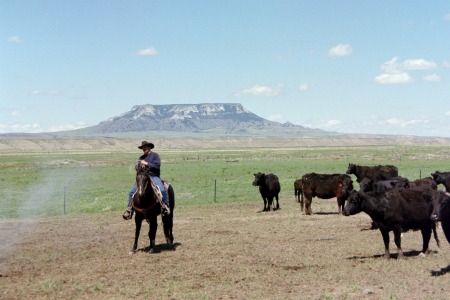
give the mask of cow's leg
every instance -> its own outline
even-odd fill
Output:
[[[338,213],[340,215],[342,214],[342,210],[344,206],[343,204],[342,206],[342,202],[343,202],[341,197],[337,197]]]
[[[269,211],[274,210],[273,203],[273,196],[269,195],[267,199],[268,199],[268,205],[267,210]]]
[[[268,200],[265,198],[267,197],[262,196],[262,198],[264,202],[264,206],[263,211],[268,211],[268,206],[267,208]]]
[[[432,229],[434,238],[437,244],[438,248],[440,248],[440,241],[438,237],[436,229],[438,225],[438,222],[433,222],[433,224]]]
[[[387,260],[388,259],[390,258],[389,245],[389,231],[380,229],[380,231],[382,235],[385,247],[385,252],[384,256]]]
[[[279,204],[279,197],[277,194],[275,197],[277,203],[276,207],[277,211],[280,207]]]
[[[431,238],[432,230],[431,228],[427,228],[425,229],[421,229],[422,236],[423,240],[423,244],[422,253],[424,255],[426,254],[429,246],[429,242]]]
[[[150,242],[149,249],[149,253],[154,253],[155,251],[155,241],[158,224],[156,215],[152,215],[149,220],[149,227],[150,225],[149,232],[149,238]]]
[[[398,253],[397,259],[401,259],[403,258],[403,254],[401,246],[401,234],[402,232],[400,228],[396,229],[393,230],[394,234],[394,241],[397,247]]]
[[[141,228],[143,218],[142,214],[138,213],[136,213],[135,218],[135,237],[133,246],[130,252],[130,254],[134,254],[136,252]]]
[[[307,196],[306,198],[305,205],[305,212],[307,215],[311,215],[312,213],[311,205],[312,201],[312,197]]]
[[[301,210],[303,213],[304,209],[304,200],[303,193],[301,193],[300,197],[301,195],[300,202]]]

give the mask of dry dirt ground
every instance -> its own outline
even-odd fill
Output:
[[[241,299],[448,299],[450,292],[450,247],[440,228],[441,246],[440,251],[433,239],[430,243],[431,252],[425,257],[418,256],[421,245],[421,232],[406,232],[402,239],[405,258],[397,262],[395,245],[391,242],[392,259],[386,260],[382,257],[384,249],[380,232],[366,229],[370,227],[370,219],[364,214],[348,217],[337,215],[335,200],[313,199],[313,216],[301,214],[299,206],[293,199],[281,199],[281,210],[261,213],[262,201],[244,205],[218,205],[199,207],[178,207],[175,211],[175,244],[172,248],[163,244],[162,225],[157,232],[157,253],[151,254],[141,251],[148,244],[146,230],[140,235],[140,251],[133,255],[129,254],[134,236],[134,221],[123,221],[120,212],[81,216],[75,215],[44,219],[0,220],[0,299]]]

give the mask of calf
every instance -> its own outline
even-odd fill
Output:
[[[383,165],[373,166],[361,166],[349,163],[348,170],[347,168],[346,174],[353,174],[356,176],[358,184],[363,178],[368,178],[373,181],[384,180],[389,179],[393,177],[398,177],[398,168],[392,165],[388,165],[382,166]]]
[[[302,183],[301,179],[296,179],[294,182],[294,187],[295,199],[299,204],[301,200],[302,188]]]
[[[346,200],[349,194],[353,189],[353,183],[349,175],[341,174],[322,174],[310,173],[304,175],[301,180],[302,182],[302,190],[301,209],[303,212],[303,195],[306,199],[306,214],[311,216],[312,212],[311,205],[313,197],[318,197],[324,199],[337,198],[338,208],[338,213],[341,214],[343,208]]]
[[[450,172],[442,172],[436,171],[436,172],[431,174],[432,177],[436,184],[443,184],[447,192],[450,192]]]
[[[271,173],[270,174],[266,174],[258,172],[258,173],[254,174],[254,180],[252,184],[255,186],[259,186],[259,190],[264,202],[264,206],[263,211],[270,211],[273,203],[273,199],[275,198],[277,202],[276,209],[280,209],[279,202],[279,198],[278,194],[279,194],[281,190],[279,180],[277,176]]]
[[[428,188],[410,188],[408,189],[394,189],[381,194],[372,192],[368,193],[356,192],[352,192],[348,198],[347,204],[344,209],[344,215],[348,216],[363,212],[368,214],[379,229],[382,235],[385,247],[385,258],[390,258],[389,247],[389,232],[394,231],[394,240],[398,250],[398,260],[404,256],[401,247],[401,233],[410,230],[421,230],[423,241],[422,253],[425,254],[428,249],[431,232],[434,231],[435,238],[439,247],[439,241],[435,229],[435,224],[430,217],[432,210],[432,197],[434,191]]]

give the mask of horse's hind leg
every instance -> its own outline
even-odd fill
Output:
[[[172,232],[173,224],[173,214],[172,216],[173,210],[170,215],[162,217],[163,222],[164,234],[166,239],[166,243],[169,244],[173,244],[174,239],[173,236]]]

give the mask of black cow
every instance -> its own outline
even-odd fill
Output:
[[[268,174],[263,173],[259,172],[254,175],[254,180],[252,184],[255,186],[259,186],[259,190],[264,202],[264,207],[263,211],[270,211],[273,203],[273,199],[275,198],[277,202],[276,209],[280,209],[279,202],[279,198],[278,193],[279,195],[281,189],[278,177],[272,173]]]
[[[349,194],[353,189],[353,183],[349,175],[341,174],[322,174],[310,173],[304,175],[301,180],[302,182],[302,190],[301,209],[303,212],[303,195],[306,199],[306,214],[311,216],[312,212],[311,205],[313,197],[318,197],[324,199],[337,198],[338,209],[338,213],[341,214],[343,207],[344,209],[345,201]]]
[[[388,165],[382,166],[383,165],[373,166],[361,166],[349,163],[348,170],[347,168],[346,174],[353,174],[356,176],[358,184],[364,178],[368,178],[373,181],[385,180],[394,177],[398,177],[398,168],[392,165]]]
[[[450,244],[450,194],[440,191],[436,191],[434,196],[432,200],[433,202],[433,210],[431,215],[431,219],[436,222],[441,222],[441,225],[447,240]]]
[[[363,190],[361,191],[367,192],[371,192],[382,193],[392,189],[399,188],[408,188],[410,187],[410,183],[408,179],[400,176],[396,177],[394,177],[389,179],[383,180],[373,181],[367,178],[365,178],[361,181],[360,186],[361,188],[361,184],[362,182]]]
[[[434,190],[437,190],[437,184],[431,177],[428,177],[420,179],[413,180],[415,181],[410,182],[410,187],[425,187],[427,186]]]
[[[355,191],[351,193],[343,212],[347,216],[353,215],[363,211],[369,215],[381,232],[385,247],[385,258],[390,258],[389,247],[389,232],[394,231],[394,240],[398,250],[398,260],[404,256],[401,247],[401,233],[410,230],[421,230],[423,241],[422,253],[425,254],[428,248],[432,230],[436,241],[439,247],[439,241],[436,231],[435,222],[431,219],[433,190],[429,188],[409,188],[407,189],[393,189],[384,193],[364,193]]]
[[[442,172],[436,171],[436,172],[431,174],[432,177],[436,184],[442,184],[444,185],[447,192],[450,192],[450,172]]]
[[[301,199],[302,191],[302,180],[300,179],[296,179],[294,183],[294,188],[295,198],[298,203],[300,203]]]

